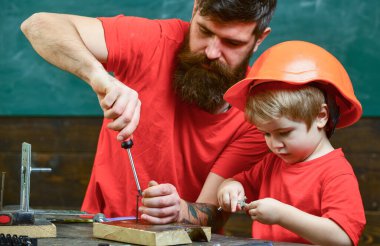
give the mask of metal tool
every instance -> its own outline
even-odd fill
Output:
[[[242,198],[244,199],[238,200],[237,204],[238,203],[242,209],[246,206],[249,205],[245,202],[247,198],[247,197]],[[221,206],[217,208],[218,211],[222,211],[223,210]]]
[[[11,210],[3,211],[0,209],[0,225],[34,224],[35,219],[45,219],[49,221],[56,222],[92,222],[97,220],[106,221],[131,220],[136,218],[134,216],[126,217],[107,218],[102,214],[89,214],[83,211],[69,210],[32,210],[29,208],[30,186],[30,176],[31,172],[50,172],[52,168],[33,168],[31,165],[31,145],[24,142],[22,145],[21,172],[20,204],[20,210]],[[2,184],[0,198],[0,208],[2,207],[2,196],[4,189],[5,171],[2,174]],[[133,143],[128,143],[129,149]]]
[[[247,196],[246,198],[245,196],[242,200],[238,200],[238,203],[242,209],[249,204],[246,203]]]
[[[30,211],[29,207],[30,187],[30,176],[31,172],[49,172],[53,169],[49,168],[31,168],[31,144],[24,142],[22,145],[21,171],[20,196],[20,210],[10,211],[0,211],[0,225],[7,225],[30,224],[34,224],[34,215],[35,215],[34,211]],[[4,173],[3,175],[3,182],[4,180]]]
[[[130,148],[131,149],[132,145],[133,147],[133,143],[132,139],[128,139],[127,141],[122,142],[121,147],[127,150],[131,166],[135,181],[138,193],[136,197],[136,223],[138,223],[138,215],[139,199],[140,195],[142,198],[142,193],[138,178],[134,163]]]
[[[133,216],[121,217],[108,218],[107,219],[103,213],[100,213],[96,214],[93,218],[93,222],[104,222],[119,221],[128,220],[132,220],[137,219]]]
[[[133,145],[133,141],[131,139],[127,139],[129,140],[122,142],[121,147],[127,150],[131,166],[137,188],[138,193],[141,197],[142,195],[142,193],[138,178],[135,167],[131,152],[130,150]]]
[[[3,197],[4,193],[5,181],[5,172],[2,172],[2,177],[1,186],[0,201],[0,211],[3,210]]]
[[[85,223],[92,222],[102,222],[115,221],[128,220],[132,220],[136,219],[135,216],[119,217],[110,218],[106,218],[104,214],[100,213],[94,214],[87,213],[82,211],[70,210],[33,210],[36,218],[45,219],[52,222],[69,223],[76,223],[81,222]]]
[[[2,211],[4,212],[0,212],[0,225],[15,225],[26,224],[31,225],[29,224],[34,224],[34,213],[32,212],[11,211],[8,212]]]
[[[31,172],[50,172],[53,170],[50,168],[32,168],[31,165],[31,146],[29,143],[23,142],[22,145],[22,152],[21,173],[20,195],[20,210],[23,212],[28,212],[29,210],[30,185],[30,176]]]
[[[38,239],[36,238],[32,238],[28,236],[24,236],[15,234],[11,234],[7,233],[8,234],[0,233],[0,245],[5,246],[5,245],[24,246],[37,246],[38,244]]]

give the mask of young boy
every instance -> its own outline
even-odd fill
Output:
[[[330,143],[329,138],[335,127],[341,128],[353,124],[361,117],[362,109],[354,94],[351,82],[346,71],[335,57],[320,47],[310,43],[299,41],[289,41],[274,46],[263,53],[254,64],[247,78],[234,85],[226,92],[224,99],[232,105],[245,112],[247,120],[255,125],[264,134],[267,144],[271,151],[262,161],[250,169],[223,182],[218,190],[218,202],[224,210],[234,212],[243,208],[253,219],[252,236],[257,239],[325,245],[357,245],[365,224],[365,216],[357,181],[351,166],[345,158],[341,149],[334,149]],[[252,202],[248,204],[240,202],[245,196]]]

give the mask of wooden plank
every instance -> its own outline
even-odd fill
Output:
[[[89,152],[94,153],[96,149],[97,140],[102,122],[102,117],[0,117],[0,152],[14,152],[19,153],[21,150],[21,142],[29,142],[32,146],[32,151],[57,152]]]
[[[152,225],[141,221],[137,223],[134,221],[117,221],[111,222],[94,223],[93,228],[93,237],[122,242],[145,245],[169,245],[188,244],[192,243],[192,240],[197,241],[205,241],[209,242],[211,239],[211,227],[204,227],[195,225],[183,224]]]
[[[33,238],[47,238],[56,237],[57,233],[56,226],[53,224],[45,220],[36,220],[34,225],[22,225],[4,226],[0,226],[0,233],[15,235],[20,236],[27,236]]]
[[[367,224],[364,231],[362,236],[358,244],[362,246],[366,245],[370,245],[374,246],[376,245],[380,245],[380,211],[367,211],[366,214]]]
[[[52,172],[48,173],[31,173],[30,200],[30,206],[35,208],[44,206],[51,208],[55,207],[66,208],[72,208],[79,209],[81,205],[86,189],[89,180],[94,157],[93,154],[81,153],[33,153],[33,145],[32,148],[32,167],[48,167],[52,168]],[[6,172],[5,178],[4,205],[12,205],[19,204],[20,194],[20,163],[21,157],[20,153],[15,154],[9,153],[0,153],[0,172]]]
[[[343,147],[345,153],[365,153],[369,154],[374,153],[380,153],[380,145],[378,144],[378,140],[380,136],[380,118],[376,117],[377,118],[363,118],[353,125],[346,128],[340,129],[336,129],[335,132],[331,138],[334,148]]]
[[[57,229],[57,238],[43,238],[38,240],[38,245],[66,245],[95,246],[100,244],[105,245],[109,244],[110,245],[131,246],[131,244],[113,241],[111,242],[106,240],[93,237],[93,223],[56,223]],[[194,242],[190,245],[205,246],[231,245],[239,246],[243,246],[255,245],[255,243],[262,242],[262,240],[257,240],[250,238],[234,237],[216,234],[212,234],[212,240],[209,242]],[[306,244],[286,243],[276,242],[272,242],[272,245],[277,246],[301,246]]]
[[[31,190],[30,205],[35,208],[66,208],[79,209],[81,205],[90,176],[96,149],[98,135],[102,121],[102,117],[0,117],[0,172],[6,172],[4,199],[4,205],[14,205],[19,204],[21,145],[23,141],[32,144],[32,167],[49,167],[54,170],[50,173],[40,173],[31,175]]]

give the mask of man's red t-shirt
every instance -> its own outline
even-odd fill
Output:
[[[149,181],[154,180],[160,183],[171,183],[176,187],[180,197],[189,202],[195,202],[209,173],[212,172],[226,178],[230,177],[243,170],[247,170],[267,153],[267,148],[263,137],[254,126],[245,121],[243,112],[233,108],[224,113],[215,115],[206,112],[193,105],[181,102],[172,89],[172,78],[175,66],[176,54],[182,43],[189,28],[189,23],[177,19],[167,20],[151,20],[135,17],[118,16],[110,18],[100,18],[103,24],[108,52],[108,60],[104,65],[108,71],[112,71],[115,77],[138,92],[142,104],[140,122],[133,136],[134,145],[131,150],[142,190],[146,188]],[[102,212],[109,217],[135,215],[137,191],[126,150],[121,148],[121,144],[116,139],[117,133],[105,127],[109,121],[105,118],[100,134],[93,170],[82,208],[85,211],[93,213]]]

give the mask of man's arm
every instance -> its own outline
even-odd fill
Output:
[[[218,206],[210,204],[204,203],[190,203],[184,201],[186,204],[183,206],[181,206],[181,219],[177,222],[207,226],[209,226],[212,228],[212,232],[217,233],[221,232],[221,230],[225,224],[229,217],[230,213],[225,212],[222,210],[218,210]]]
[[[187,202],[181,206],[181,209],[179,219],[180,222],[203,225],[211,226],[214,232],[219,232],[229,217],[229,213],[227,213],[222,210],[218,210],[219,205],[217,198],[217,191],[219,186],[225,179],[218,175],[213,173],[209,173],[199,196],[196,203],[191,203]]]
[[[50,63],[77,76],[89,84],[97,95],[105,117],[113,120],[108,126],[109,128],[120,132],[118,136],[118,140],[123,140],[131,135],[137,126],[139,119],[141,102],[139,101],[137,92],[131,89],[107,73],[101,63],[107,60],[108,53],[105,41],[104,32],[101,22],[95,18],[61,14],[47,13],[36,13],[22,23],[21,29],[30,42],[37,53]]]
[[[211,226],[214,232],[216,232],[220,230],[228,219],[229,214],[218,210],[218,204],[216,191],[218,186],[224,181],[224,178],[214,173],[210,173],[207,178],[196,203],[190,203],[180,198],[174,186],[170,184],[158,184],[155,182],[151,182],[150,187],[143,191],[143,206],[139,210],[142,214],[141,218],[155,224],[164,224],[174,222],[179,222]]]

